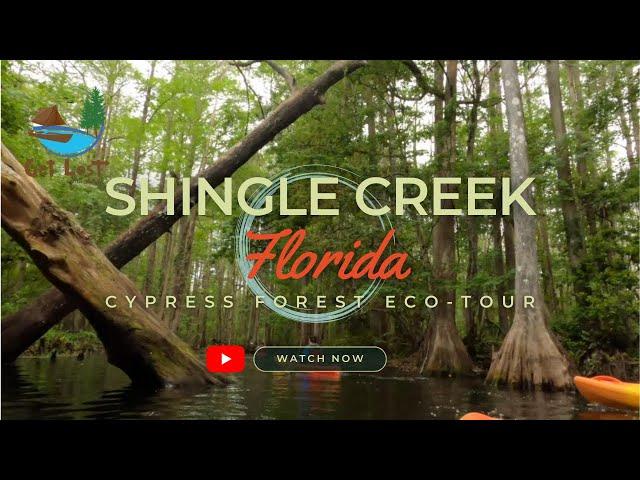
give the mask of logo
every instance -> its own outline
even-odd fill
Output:
[[[81,155],[93,149],[99,142],[104,131],[104,124],[105,112],[103,95],[95,87],[87,96],[84,103],[80,123],[81,129],[70,127],[60,113],[57,105],[39,110],[31,121],[35,124],[28,134],[38,139],[45,149],[54,154],[65,157],[73,157]]]
[[[231,345],[222,345],[220,346],[211,346],[207,348],[206,355],[206,364],[208,371],[216,373],[236,373],[244,370],[245,364],[245,352],[243,346]]]
[[[356,313],[374,298],[386,279],[398,268],[402,271],[402,262],[398,262],[399,254],[391,255],[380,268],[377,275],[367,275],[368,280],[351,303],[345,303],[330,311],[322,311],[297,303],[290,303],[284,296],[275,294],[268,282],[262,281],[256,273],[265,259],[274,259],[275,255],[270,251],[278,237],[273,235],[255,234],[253,226],[256,216],[245,212],[237,222],[235,237],[236,262],[249,288],[256,296],[256,300],[279,315],[292,320],[305,323],[325,323],[340,320]],[[285,178],[288,186],[300,181],[319,177],[336,179],[336,183],[354,191],[358,190],[359,176],[345,169],[326,165],[308,165],[303,167],[294,167],[272,178],[269,186],[259,189],[248,202],[252,209],[262,208],[269,196],[274,194],[280,189],[280,178]],[[395,246],[396,241],[393,226],[387,213],[379,216],[377,221],[381,236],[385,237],[378,251],[368,253],[356,262],[356,266],[367,264],[373,269],[388,246]],[[297,264],[306,263],[305,271],[310,274],[309,267],[313,268],[317,259],[312,253],[304,252],[294,264],[293,272]],[[251,240],[264,240],[271,239],[270,247],[260,255],[251,252]],[[370,208],[379,208],[382,204],[374,195],[365,189],[364,194],[364,201]],[[350,261],[356,255],[355,251],[347,253],[337,252],[342,260],[341,270],[346,270]],[[287,244],[284,249],[290,252],[281,254],[281,258],[293,256],[296,249]],[[354,267],[349,274],[340,277],[344,279],[363,277],[364,270],[358,274],[354,273]],[[298,232],[296,243],[304,241],[304,232]],[[291,234],[293,230],[284,230],[280,235]],[[276,269],[281,269],[283,261],[279,260]],[[358,248],[362,242],[356,241],[353,248]]]

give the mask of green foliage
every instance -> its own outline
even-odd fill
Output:
[[[87,330],[76,332],[65,331],[62,327],[55,327],[47,332],[38,342],[30,347],[25,354],[30,355],[47,355],[54,351],[58,354],[72,354],[98,352],[103,350],[102,344],[93,330]]]
[[[29,99],[28,95],[22,87],[25,80],[12,69],[12,62],[2,60],[1,64],[2,84],[1,96],[2,126],[2,131],[12,134],[16,133],[21,130],[27,125],[30,113],[28,109]]]

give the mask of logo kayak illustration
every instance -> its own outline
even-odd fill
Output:
[[[67,126],[66,122],[59,112],[57,105],[42,109],[37,112],[32,121],[35,125],[28,134],[38,139],[45,149],[54,154],[65,157],[73,157],[81,155],[93,149],[99,142],[104,131],[104,124],[105,112],[103,95],[95,88],[88,94],[84,104],[80,124],[81,129],[74,128]]]

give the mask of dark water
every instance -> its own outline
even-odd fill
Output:
[[[588,405],[575,393],[523,393],[486,387],[480,379],[438,379],[397,376],[389,369],[374,375],[354,374],[335,376],[304,374],[270,374],[256,371],[251,358],[247,357],[247,370],[235,376],[237,383],[224,389],[212,388],[195,393],[172,391],[143,394],[130,388],[128,378],[119,370],[109,365],[103,355],[95,354],[80,362],[72,357],[60,357],[53,363],[47,358],[21,358],[12,366],[2,366],[2,419],[320,419],[455,419],[472,410],[513,419],[633,419],[629,413]]]

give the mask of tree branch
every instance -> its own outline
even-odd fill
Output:
[[[255,63],[256,63],[260,62],[257,60],[251,60],[247,61],[230,61],[229,63],[233,66],[239,67],[242,68],[250,66]]]
[[[289,71],[276,62],[272,60],[249,60],[247,61],[230,61],[229,63],[239,69],[248,67],[256,63],[265,63],[279,75],[284,79],[291,93],[295,92],[297,88],[297,84],[296,80],[293,75],[291,75]]]
[[[274,71],[284,78],[291,92],[295,92],[296,88],[296,79],[284,68],[276,62],[271,60],[265,60],[265,63],[271,67]]]
[[[477,105],[487,108],[499,104],[502,100],[502,98],[498,97],[499,98],[493,97],[482,99],[461,99],[456,103],[463,104],[479,104]]]
[[[261,102],[260,96],[257,93],[249,83],[241,67],[237,65],[235,65],[244,82],[246,90],[247,104],[247,108],[250,109],[249,92],[251,92],[255,96],[261,113],[261,116],[264,120],[265,116],[265,111]],[[247,133],[247,129],[249,124],[248,119],[245,128],[245,134]],[[251,114],[248,110],[247,115]]]
[[[396,92],[393,94],[402,100],[413,101],[420,100],[428,93],[440,98],[444,99],[444,92],[438,89],[435,85],[431,84],[423,74],[418,65],[412,60],[402,60],[401,63],[407,67],[413,74],[419,86],[422,90],[422,95],[418,97],[404,97]],[[501,98],[488,98],[484,99],[461,99],[456,102],[459,104],[477,104],[483,107],[489,107],[497,104],[501,102]]]
[[[444,99],[444,92],[438,89],[435,85],[431,84],[423,74],[418,65],[412,60],[401,60],[401,63],[407,67],[411,72],[414,76],[419,86],[422,90],[423,94],[420,98],[429,93],[442,99]]]

